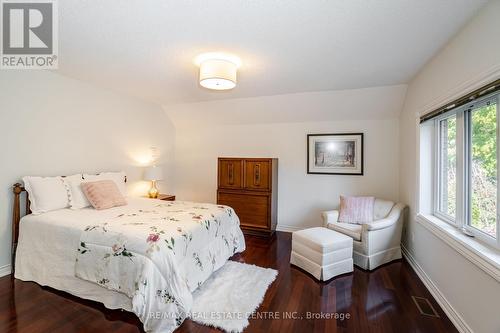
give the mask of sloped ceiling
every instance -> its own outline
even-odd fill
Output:
[[[164,110],[177,129],[211,128],[208,126],[239,125],[266,123],[286,123],[324,121],[371,120],[397,118],[403,107],[407,86],[403,85],[333,91],[314,92],[269,96],[222,100],[193,103],[185,103],[163,106]]]
[[[407,83],[418,70],[486,1],[482,0],[329,0],[272,1],[268,0],[185,0],[126,0],[122,1],[102,0],[97,1],[65,0],[59,2],[59,30],[60,64],[59,73],[142,98],[162,105],[317,91],[351,89]],[[198,54],[207,51],[224,51],[238,54],[243,60],[238,86],[230,92],[212,92],[199,87],[193,59]]]

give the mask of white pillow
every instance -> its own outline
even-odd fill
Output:
[[[103,172],[96,175],[85,174],[83,175],[84,181],[90,181],[111,180],[113,181],[117,184],[118,188],[124,197],[128,196],[127,195],[126,185],[125,180],[126,176],[125,172],[121,171],[122,172]]]
[[[69,204],[71,209],[79,209],[89,207],[90,203],[86,197],[82,189],[81,185],[84,181],[82,174],[76,174],[76,175],[65,177],[64,176],[63,181],[66,187],[69,199]]]
[[[65,186],[63,182],[63,177],[37,177],[27,176],[23,178],[24,186],[29,195],[31,213],[37,215],[54,210],[66,208],[69,206],[68,194]]]

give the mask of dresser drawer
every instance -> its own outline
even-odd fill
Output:
[[[270,227],[268,224],[270,213],[270,198],[268,194],[252,193],[235,193],[220,191],[219,190],[217,203],[232,207],[235,211],[239,218],[242,228],[246,227],[266,229]]]
[[[218,188],[238,189],[243,187],[243,170],[244,166],[243,164],[243,160],[237,159],[219,159],[218,174]]]
[[[246,189],[255,190],[262,190],[269,191],[271,186],[270,176],[271,168],[271,162],[268,160],[245,160],[245,166],[244,170],[245,174],[244,180]]]

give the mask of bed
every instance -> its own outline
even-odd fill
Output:
[[[20,202],[19,197],[24,189],[18,183],[14,187],[15,198],[14,203],[13,250],[15,254],[15,278],[25,281],[30,281],[64,291],[79,297],[100,302],[110,309],[123,309],[137,314],[147,332],[173,332],[189,314],[192,303],[192,293],[234,254],[245,250],[245,244],[238,219],[233,209],[227,206],[179,201],[169,202],[144,198],[128,198],[128,205],[99,211],[92,208],[56,210],[38,215],[29,214],[29,203],[26,207],[28,214],[20,219]]]

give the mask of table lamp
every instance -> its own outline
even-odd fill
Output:
[[[151,198],[157,198],[159,193],[159,192],[156,186],[156,182],[163,179],[163,172],[161,168],[157,166],[153,166],[146,168],[144,175],[144,179],[150,181],[151,181],[151,187],[149,191],[148,192],[148,196]]]

